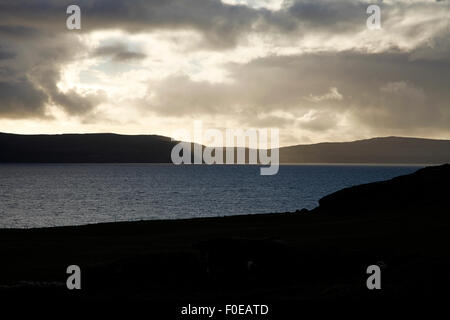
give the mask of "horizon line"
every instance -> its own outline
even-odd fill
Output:
[[[18,133],[4,132],[0,131],[0,134],[10,135],[27,136],[53,136],[76,135],[112,135],[133,137],[142,136],[150,136],[166,138],[172,141],[182,142],[179,140],[175,139],[172,137],[159,134],[144,133],[140,134],[128,134],[124,133],[104,132],[96,132],[74,133],[69,132],[67,133]],[[278,147],[281,148],[286,148],[299,146],[303,146],[323,144],[344,143],[349,143],[356,142],[379,139],[387,139],[391,138],[404,139],[429,140],[438,141],[450,141],[450,138],[432,138],[412,136],[403,136],[390,135],[386,136],[375,136],[368,138],[362,138],[354,140],[342,141],[324,141],[312,143],[305,143],[291,144]],[[198,143],[193,141],[182,141],[183,142],[192,143]],[[213,145],[207,147],[218,147]],[[221,147],[227,148],[225,145]],[[207,145],[201,144],[203,146]]]

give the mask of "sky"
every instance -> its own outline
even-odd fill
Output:
[[[126,134],[157,134],[170,136],[179,128],[191,130],[195,120],[202,120],[204,128],[224,129],[279,128],[281,146],[329,141],[348,141],[379,136],[407,136],[450,139],[450,1],[422,0],[359,1],[341,0],[100,0],[89,1],[23,0],[10,1],[0,0],[0,132],[31,134],[110,132]],[[81,30],[69,30],[66,26],[67,6],[77,4],[81,10]],[[381,10],[381,28],[374,30],[367,27],[367,6],[377,3]]]

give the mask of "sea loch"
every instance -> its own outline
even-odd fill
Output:
[[[179,219],[236,215],[240,214],[290,212],[304,208],[313,209],[321,197],[340,189],[354,185],[389,179],[396,176],[414,172],[419,167],[409,166],[326,165],[281,165],[277,175],[269,176],[259,176],[259,166],[243,165],[211,165],[126,164],[5,164],[0,166],[0,228],[22,228],[79,225],[106,222],[163,219]]]

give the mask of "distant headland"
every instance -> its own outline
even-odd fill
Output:
[[[178,142],[168,137],[153,135],[123,135],[106,133],[90,134],[32,135],[24,135],[0,133],[0,163],[171,163],[171,150]],[[441,164],[450,162],[450,140],[443,140],[400,137],[382,137],[348,142],[332,142],[284,147],[279,149],[280,163],[304,164],[309,163],[332,163],[341,164],[345,163],[378,164]]]

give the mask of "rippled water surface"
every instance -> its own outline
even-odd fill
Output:
[[[0,165],[0,228],[22,228],[84,224],[117,221],[156,219],[174,219],[256,213],[285,212],[303,208],[314,208],[321,197],[342,188],[358,184],[388,179],[399,175],[411,173],[419,168],[414,166],[303,165],[281,166],[278,174],[273,176],[259,176],[259,166],[182,166],[151,164],[125,164],[121,165],[107,164],[49,164],[47,165]]]

